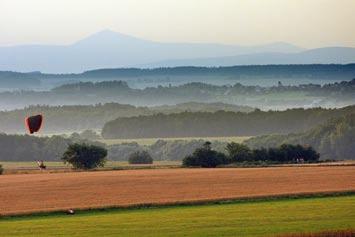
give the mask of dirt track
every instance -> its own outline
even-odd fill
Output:
[[[247,168],[239,169],[235,168],[221,169],[166,169],[111,171],[64,173],[13,175],[0,176],[0,215],[27,213],[32,212],[58,210],[72,208],[83,208],[139,204],[148,203],[171,203],[175,202],[260,196],[305,193],[355,190],[355,166],[337,167],[297,167],[275,168]]]

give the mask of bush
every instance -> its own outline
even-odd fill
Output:
[[[229,162],[227,158],[223,153],[215,151],[211,149],[211,144],[210,142],[206,142],[202,147],[195,150],[192,155],[186,156],[183,160],[183,166],[188,167],[198,167],[213,168],[219,166],[219,165],[228,164]]]
[[[129,164],[151,164],[153,163],[153,159],[150,154],[146,151],[139,151],[135,152],[130,155],[128,160]]]
[[[0,175],[2,175],[4,170],[1,164],[0,165]]]
[[[67,149],[64,153],[61,159],[66,163],[70,163],[74,168],[79,169],[91,169],[99,167],[103,167],[105,162],[106,162],[107,150],[104,148],[99,146],[86,144],[85,143],[81,144],[76,143],[69,145]]]

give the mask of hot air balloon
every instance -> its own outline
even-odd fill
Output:
[[[42,125],[43,120],[43,116],[39,114],[40,115],[36,115],[28,117],[25,118],[25,124],[27,129],[30,134],[32,134],[39,131]]]

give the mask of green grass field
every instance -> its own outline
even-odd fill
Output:
[[[110,145],[126,143],[130,143],[135,142],[139,144],[140,145],[151,145],[155,143],[156,141],[161,140],[173,141],[178,140],[198,140],[202,139],[203,140],[207,140],[213,142],[213,141],[230,142],[235,142],[240,143],[250,138],[251,137],[183,137],[179,138],[150,138],[130,139],[102,139],[97,141],[107,144],[105,145]]]
[[[137,209],[98,211],[89,211],[70,216],[63,214],[51,214],[44,216],[9,217],[0,219],[0,236],[7,236],[205,236],[271,236],[277,234],[303,232],[316,232],[326,230],[355,229],[355,195],[349,196],[274,200],[270,201],[238,202],[227,204],[215,204],[196,206],[183,206]]]

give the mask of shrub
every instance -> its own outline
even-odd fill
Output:
[[[69,145],[67,149],[64,153],[61,159],[66,163],[70,163],[74,168],[81,169],[91,169],[99,167],[103,167],[106,160],[107,152],[108,151],[104,148],[99,146],[86,144],[85,143],[81,144],[76,143]]]
[[[192,155],[186,156],[183,160],[183,166],[190,167],[198,167],[213,168],[218,166],[221,165],[229,163],[227,158],[223,153],[215,151],[211,149],[211,144],[210,142],[206,142],[202,147],[195,150]]]
[[[4,170],[1,164],[0,165],[0,175],[2,175]]]
[[[135,152],[130,155],[128,160],[129,164],[151,164],[153,163],[153,159],[150,154],[146,151],[139,151]]]

